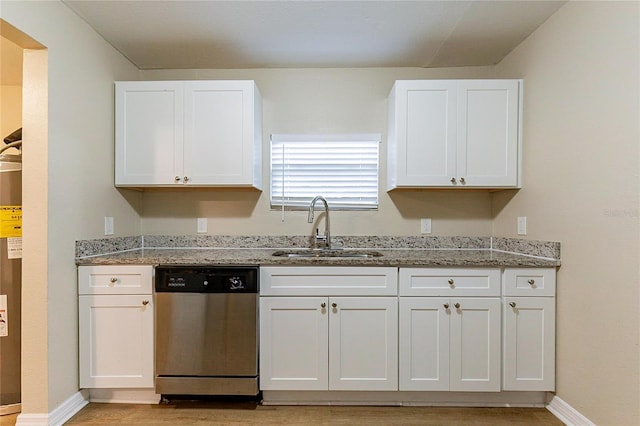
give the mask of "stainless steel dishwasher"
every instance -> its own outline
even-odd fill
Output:
[[[155,370],[155,389],[157,394],[168,395],[258,395],[258,267],[161,265],[156,267],[155,276],[156,305]]]

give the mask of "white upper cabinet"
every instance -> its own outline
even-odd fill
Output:
[[[521,122],[522,80],[400,80],[395,83],[389,95],[388,152],[388,189],[429,187],[450,188],[520,188]]]
[[[254,81],[156,81],[116,82],[116,186],[149,187],[203,186],[252,187],[261,189],[262,140],[261,117],[261,98]]]

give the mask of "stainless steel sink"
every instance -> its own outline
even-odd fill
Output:
[[[276,257],[299,258],[367,258],[378,257],[383,256],[381,252],[371,251],[345,250],[315,249],[310,249],[308,250],[284,250],[276,251],[271,255]]]

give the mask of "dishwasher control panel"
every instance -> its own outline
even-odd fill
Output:
[[[194,293],[258,293],[258,267],[236,266],[191,266],[181,265],[177,266],[161,265],[155,268],[155,292]]]

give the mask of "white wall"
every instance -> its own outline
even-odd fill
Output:
[[[2,1],[0,18],[46,47],[46,51],[34,52],[31,66],[44,68],[49,81],[37,82],[25,81],[24,107],[25,146],[24,169],[25,249],[23,279],[27,283],[23,288],[23,338],[26,344],[23,354],[23,413],[47,413],[78,391],[77,303],[76,272],[74,260],[74,240],[101,237],[103,230],[103,216],[115,216],[116,235],[135,235],[140,233],[139,206],[141,195],[126,191],[120,192],[113,187],[113,80],[138,79],[139,71],[101,38],[61,2],[41,1],[29,2]],[[27,153],[27,132],[31,133],[36,140]],[[44,99],[29,98],[39,92],[38,87],[44,86]],[[34,122],[40,111],[44,110],[44,119]],[[25,68],[25,76],[32,72]],[[28,93],[27,86],[35,89]]]
[[[639,2],[569,2],[495,67],[499,77],[523,77],[525,82],[524,125],[524,187],[518,194],[494,194],[494,235],[515,236],[516,216],[528,216],[529,238],[555,240],[562,242],[562,266],[558,274],[557,395],[595,423],[603,425],[640,425],[639,276],[639,151],[640,143],[639,120]]]
[[[332,235],[416,235],[420,233],[419,218],[428,217],[433,219],[433,235],[476,235],[486,236],[491,234],[491,195],[485,191],[395,191],[389,195],[386,191],[386,137],[387,97],[395,79],[444,78],[493,78],[493,67],[462,67],[434,69],[407,68],[319,69],[176,70],[142,71],[144,80],[189,79],[255,79],[263,99],[263,172],[264,191],[242,191],[146,192],[143,196],[142,231],[146,234],[196,234],[196,217],[209,217],[209,234],[274,235],[311,235],[313,226],[307,223],[306,212],[287,212],[285,222],[281,221],[281,211],[271,211],[269,203],[269,135],[276,133],[381,133],[383,137],[380,152],[380,205],[378,211],[358,212],[333,212],[331,217]]]

